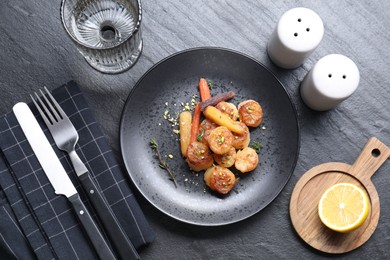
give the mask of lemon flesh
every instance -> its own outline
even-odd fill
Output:
[[[349,183],[339,183],[332,186],[324,192],[319,202],[318,209],[319,216],[324,225],[335,231],[345,233],[356,229],[362,225],[369,215],[370,209],[370,201],[366,192],[356,185]]]

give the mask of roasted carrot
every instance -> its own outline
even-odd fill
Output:
[[[200,107],[200,103],[198,102],[195,107],[194,109],[194,113],[192,119],[191,127],[190,144],[195,141],[196,141],[199,129],[201,113]]]
[[[192,116],[191,112],[187,111],[184,111],[180,113],[179,119],[180,141],[182,156],[186,158],[187,150],[187,149],[190,143],[190,139],[192,123]]]
[[[206,118],[215,123],[218,125],[227,127],[230,131],[236,133],[240,135],[243,134],[243,133],[245,129],[240,125],[239,121],[235,121],[231,119],[228,115],[222,112],[215,107],[213,106],[207,106],[203,113]]]
[[[199,88],[201,99],[202,102],[210,98],[211,97],[210,90],[209,86],[207,82],[204,78],[200,78],[199,83]]]
[[[202,111],[204,111],[205,110],[207,106],[214,106],[218,104],[218,103],[222,101],[226,101],[233,98],[235,95],[236,94],[232,91],[227,92],[221,93],[208,99],[208,100],[200,102],[201,110]]]

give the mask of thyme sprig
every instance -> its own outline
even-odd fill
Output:
[[[149,143],[150,146],[155,153],[155,156],[158,158],[159,162],[159,167],[167,171],[169,175],[169,179],[174,182],[175,187],[177,188],[177,184],[174,172],[169,168],[168,164],[163,158],[159,149],[159,146],[156,139],[154,138],[152,138]]]

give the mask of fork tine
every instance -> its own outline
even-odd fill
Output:
[[[61,115],[62,119],[67,118],[67,116],[65,112],[63,110],[59,104],[54,98],[47,88],[45,86],[44,88],[47,94],[50,98],[50,99],[55,106],[60,115]]]
[[[42,97],[43,97],[46,102],[46,106],[44,106],[48,110],[45,112],[51,112],[51,114],[53,117],[55,121],[52,122],[59,121],[63,118],[57,113],[57,111],[53,106],[52,104],[41,89],[39,89],[40,92]],[[43,105],[43,103],[41,104]]]
[[[34,92],[35,95],[38,101],[42,106],[45,109],[46,113],[42,110],[40,105],[36,102],[33,96],[31,94],[30,96],[34,104],[38,110],[46,125],[49,126],[53,124],[52,122],[54,122],[54,117],[53,119],[51,115],[46,109],[46,108],[43,103],[39,96]],[[50,118],[47,117],[49,116]]]

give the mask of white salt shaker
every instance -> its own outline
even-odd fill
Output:
[[[323,111],[333,108],[354,93],[358,86],[360,78],[359,70],[355,63],[352,60],[345,56],[340,54],[330,54],[320,59],[305,77],[300,86],[300,93],[303,100],[306,105],[314,110]]]
[[[291,69],[299,67],[304,61],[317,47],[323,38],[324,30],[324,26],[322,20],[317,13],[308,8],[298,7],[289,10],[282,15],[275,29],[272,34],[267,46],[268,54],[273,63],[280,67],[287,69]]]

